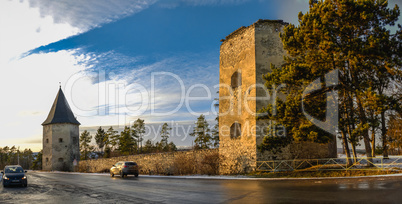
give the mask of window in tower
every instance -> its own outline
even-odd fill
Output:
[[[235,139],[240,137],[241,135],[241,124],[236,122],[232,124],[230,128],[230,135],[231,139]]]
[[[234,89],[242,85],[242,77],[240,72],[238,71],[236,71],[231,77],[231,85],[232,89]]]

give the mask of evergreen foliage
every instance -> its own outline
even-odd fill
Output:
[[[142,146],[143,136],[145,132],[145,124],[143,119],[142,121],[139,117],[134,123],[132,127],[131,126],[132,135],[135,139],[137,142],[137,147],[138,147],[140,151],[138,152],[142,152]]]
[[[80,156],[81,154],[80,159],[83,160],[87,160],[94,149],[94,148],[90,143],[92,139],[92,137],[88,131],[86,130],[82,132],[80,136]]]
[[[211,140],[212,142],[211,130],[210,130],[208,122],[206,120],[204,115],[202,113],[197,119],[195,126],[192,133],[189,135],[195,137],[194,144],[195,142],[194,147],[196,149],[208,149],[211,147],[212,143]]]
[[[288,55],[284,57],[285,63],[280,67],[271,66],[272,72],[263,76],[266,81],[266,87],[272,92],[281,85],[286,85],[279,91],[287,96],[285,101],[275,98],[275,103],[261,110],[259,119],[269,119],[276,122],[269,127],[268,134],[264,139],[263,144],[259,147],[261,151],[278,149],[277,147],[285,146],[292,141],[311,141],[325,144],[333,139],[332,135],[319,128],[303,116],[302,101],[306,111],[317,119],[324,120],[327,114],[332,117],[331,112],[326,112],[326,106],[327,94],[335,89],[338,93],[337,99],[339,106],[339,127],[334,127],[339,129],[346,151],[350,150],[346,147],[349,142],[354,148],[362,137],[365,147],[367,156],[372,157],[375,147],[373,142],[377,130],[381,130],[383,138],[385,138],[386,127],[385,115],[386,111],[396,111],[401,109],[401,99],[388,94],[393,84],[401,82],[402,30],[399,24],[396,33],[391,33],[387,26],[394,26],[400,14],[397,4],[392,10],[388,8],[388,2],[384,0],[369,1],[355,0],[331,0],[319,1],[311,0],[309,4],[309,11],[305,14],[300,12],[298,16],[299,26],[288,24],[280,35],[284,48]],[[326,87],[325,80],[325,74],[335,70],[339,70],[339,84],[334,88]],[[302,97],[303,89],[317,79],[321,79],[321,90]],[[279,137],[274,127],[282,124],[286,129],[286,137]]]

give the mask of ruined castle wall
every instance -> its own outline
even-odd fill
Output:
[[[255,84],[256,73],[255,70],[255,31],[249,27],[239,29],[226,38],[226,40],[222,43],[220,53],[220,86],[219,117],[220,139],[220,154],[221,158],[220,169],[220,174],[231,174],[251,171],[255,169],[256,161],[255,130],[256,121],[254,115],[249,113],[255,113],[256,107],[254,102],[245,100],[248,97],[255,97],[255,92],[249,86]],[[241,124],[241,136],[236,138],[231,138],[230,133],[230,128],[235,123]],[[241,86],[234,88],[231,87],[232,79],[233,75],[236,71],[241,73]]]
[[[218,149],[210,149],[208,150],[184,151],[161,153],[143,154],[109,158],[103,158],[91,160],[84,160],[79,163],[79,169],[83,172],[107,172],[116,163],[120,161],[135,161],[139,166],[140,174],[163,174],[167,175],[176,174],[214,174],[214,169],[218,169],[218,160],[214,160],[218,158]]]

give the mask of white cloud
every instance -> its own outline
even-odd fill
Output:
[[[19,55],[29,50],[67,37],[78,33],[80,30],[66,23],[54,24],[52,17],[48,16],[41,19],[38,9],[31,9],[28,5],[28,3],[21,3],[14,1],[0,1],[0,26],[1,30],[0,35],[0,67],[7,70],[9,61],[18,59]]]
[[[89,30],[93,28],[133,14],[139,12],[155,2],[157,0],[88,0],[84,1],[78,0],[62,0],[58,1],[48,0],[35,0],[23,1],[12,0],[8,1],[0,1],[0,27],[2,30],[0,33],[0,64],[3,69],[7,62],[18,58],[20,54],[43,45],[46,45]]]
[[[0,146],[19,144],[23,147],[24,139],[41,139],[42,129],[41,124],[46,118],[58,90],[58,86],[59,82],[65,83],[71,75],[86,69],[86,66],[77,64],[79,59],[73,54],[77,51],[75,50],[43,54],[36,54],[28,56],[22,59],[8,62],[6,69],[2,69],[3,76],[0,82],[0,90],[2,101],[1,100],[0,111],[3,117],[0,117],[0,129],[4,132],[0,137]],[[38,144],[30,147],[36,152]]]
[[[251,0],[160,0],[158,3],[158,5],[164,8],[175,8],[182,5],[191,6],[202,6],[221,5],[225,5],[232,4],[236,5],[244,3],[249,1]]]
[[[157,1],[155,0],[80,0],[60,0],[56,1],[52,0],[28,0],[31,7],[35,8],[39,8],[39,11],[42,17],[51,16],[56,24],[66,23],[83,31],[86,31],[92,28],[121,18],[141,11]]]

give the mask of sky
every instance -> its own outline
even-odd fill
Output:
[[[148,124],[146,138],[155,141],[161,139],[156,136],[162,123],[167,122],[172,128],[172,141],[179,146],[190,146],[194,138],[187,137],[192,125],[200,114],[204,114],[212,126],[215,122],[216,112],[214,105],[219,83],[219,51],[221,40],[240,27],[251,25],[259,19],[280,19],[297,25],[297,15],[299,11],[308,11],[308,0],[84,0],[0,0],[0,66],[2,73],[0,83],[2,99],[0,105],[0,147],[13,145],[38,151],[42,148],[42,123],[46,118],[59,89],[59,83],[74,113],[81,124],[80,131],[87,130],[94,132],[99,125],[106,129],[111,126],[118,130],[140,118]],[[392,0],[389,5],[401,4],[401,0]]]

